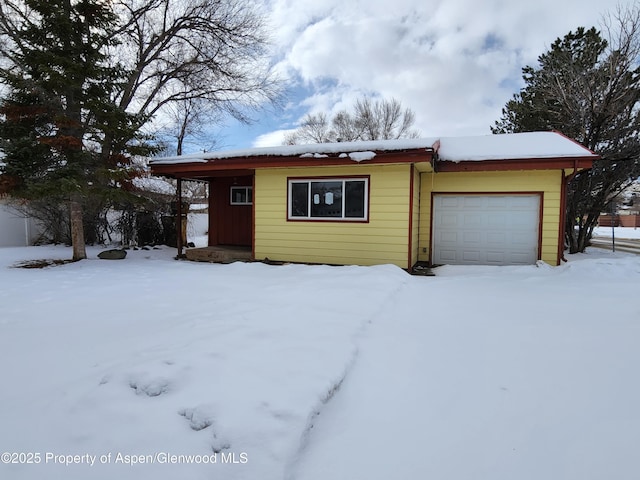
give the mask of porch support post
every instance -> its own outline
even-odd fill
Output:
[[[182,214],[183,216],[182,207],[182,180],[179,176],[177,179],[177,192],[176,221],[177,249],[178,251],[177,258],[184,258],[183,249],[183,229]]]

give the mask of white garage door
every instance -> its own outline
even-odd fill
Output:
[[[499,265],[534,264],[538,258],[538,250],[540,203],[540,195],[443,195],[434,195],[433,216],[433,264]]]

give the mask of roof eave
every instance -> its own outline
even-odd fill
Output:
[[[429,148],[412,149],[387,151],[376,151],[373,158],[359,162],[338,154],[329,154],[319,157],[295,156],[250,156],[203,160],[199,159],[192,162],[151,162],[150,165],[152,174],[165,176],[180,177],[188,175],[193,176],[202,176],[230,171],[253,170],[265,168],[283,168],[345,166],[379,164],[395,164],[425,162],[430,162],[434,151]]]
[[[457,162],[438,160],[437,172],[487,171],[529,170],[570,169],[568,168],[583,169],[591,168],[594,161],[601,157],[595,155],[573,157],[569,156],[541,158],[530,158],[487,160],[461,161]]]

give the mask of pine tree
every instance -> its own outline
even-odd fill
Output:
[[[640,11],[620,12],[618,18],[618,32],[614,44],[603,38],[595,28],[588,29],[580,28],[553,43],[549,51],[538,57],[538,67],[523,67],[524,88],[503,107],[502,116],[492,128],[493,133],[508,133],[557,129],[600,155],[602,159],[595,162],[592,169],[580,172],[573,176],[568,186],[565,237],[570,253],[582,252],[587,246],[599,216],[623,189],[640,175],[640,118],[638,107],[640,100],[640,71],[636,67],[640,50]]]
[[[13,195],[29,199],[49,198],[53,201],[63,200],[69,202],[74,260],[86,258],[82,214],[82,201],[91,196],[108,195],[127,179],[130,172],[129,154],[146,153],[146,147],[137,134],[138,119],[118,108],[114,102],[124,73],[119,65],[113,65],[106,52],[114,45],[114,34],[118,20],[105,0],[31,0],[17,1],[1,0],[0,5],[0,33],[6,42],[0,49],[0,80],[7,88],[0,104],[0,148],[4,154],[3,183],[10,186]],[[109,140],[109,150],[102,148],[106,136]]]

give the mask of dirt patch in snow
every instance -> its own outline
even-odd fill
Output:
[[[75,260],[65,259],[40,259],[36,260],[31,260],[15,263],[12,268],[25,268],[30,269],[41,268],[45,268],[62,265],[75,262]]]

